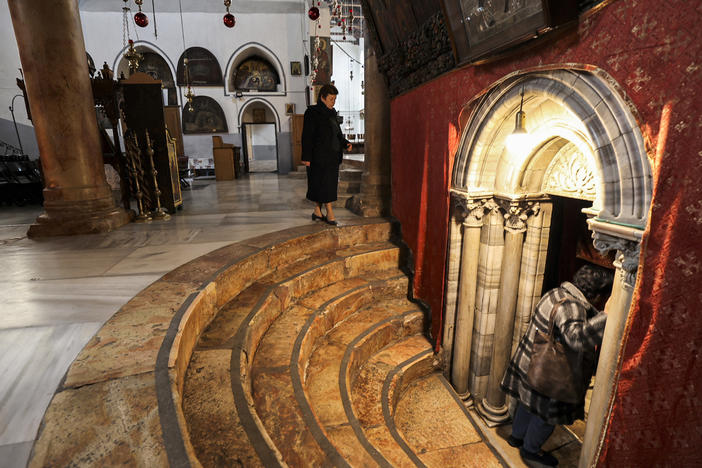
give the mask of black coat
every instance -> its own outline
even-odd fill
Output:
[[[343,156],[343,150],[349,142],[344,137],[336,117],[336,110],[327,108],[324,103],[320,102],[313,106],[309,106],[304,115],[302,138],[302,161],[309,161],[312,165],[325,166],[337,166],[341,164]]]
[[[320,102],[318,104],[308,107],[304,115],[302,138],[302,160],[311,162],[307,168],[308,184],[307,199],[319,203],[329,203],[337,200],[339,169],[343,156],[343,148],[349,143],[344,137],[336,117],[336,110],[327,108],[324,103]]]

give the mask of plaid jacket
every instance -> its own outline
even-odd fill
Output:
[[[566,282],[559,287],[551,290],[544,295],[537,305],[527,332],[521,340],[511,360],[501,383],[501,388],[508,394],[516,398],[532,412],[551,424],[571,424],[576,419],[584,419],[584,400],[574,405],[551,399],[537,392],[526,383],[526,375],[530,364],[533,342],[537,329],[547,333],[550,315],[554,305],[560,300],[565,299],[557,308],[554,331],[556,338],[574,350],[583,351],[584,366],[594,370],[595,349],[601,342],[607,315],[596,310],[573,284]],[[590,379],[591,374],[585,377]]]

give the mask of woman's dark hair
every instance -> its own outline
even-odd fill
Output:
[[[598,296],[607,296],[610,294],[614,276],[613,271],[594,265],[588,264],[579,268],[573,276],[572,282],[583,294],[590,302]]]
[[[334,86],[330,84],[326,84],[321,87],[321,88],[319,92],[318,97],[320,100],[325,98],[329,95],[337,95],[339,94],[338,89]]]

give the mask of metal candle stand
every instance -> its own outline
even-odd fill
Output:
[[[154,191],[156,204],[156,208],[151,213],[152,219],[165,220],[169,220],[171,216],[162,208],[160,198],[161,192],[158,185],[157,176],[158,172],[155,166],[153,156],[154,152],[149,135],[148,130],[145,131],[147,147],[147,152],[151,166],[154,186]]]
[[[139,147],[137,138],[135,134],[132,134],[132,138],[126,140],[125,145],[134,145],[130,152],[128,147],[127,153],[129,160],[130,170],[134,184],[135,194],[137,201],[138,213],[133,222],[151,222],[152,218],[149,214],[144,212],[143,203],[142,199],[143,195],[139,181],[139,177],[143,175],[140,162],[138,157],[139,153]]]

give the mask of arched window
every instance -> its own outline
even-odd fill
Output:
[[[186,105],[183,110],[182,116],[183,132],[185,134],[220,133],[228,133],[228,129],[226,119],[223,111],[219,104],[212,98],[207,96],[196,96],[193,100],[192,110]]]
[[[206,49],[201,47],[190,47],[180,56],[177,66],[177,85],[182,86],[192,85],[199,86],[223,86],[223,78],[221,68],[217,60],[213,54]],[[188,57],[188,62],[189,84],[185,78],[184,58]]]
[[[277,72],[274,66],[265,59],[259,56],[253,56],[243,61],[236,69],[233,78],[234,89],[244,91],[276,91],[280,80]]]

